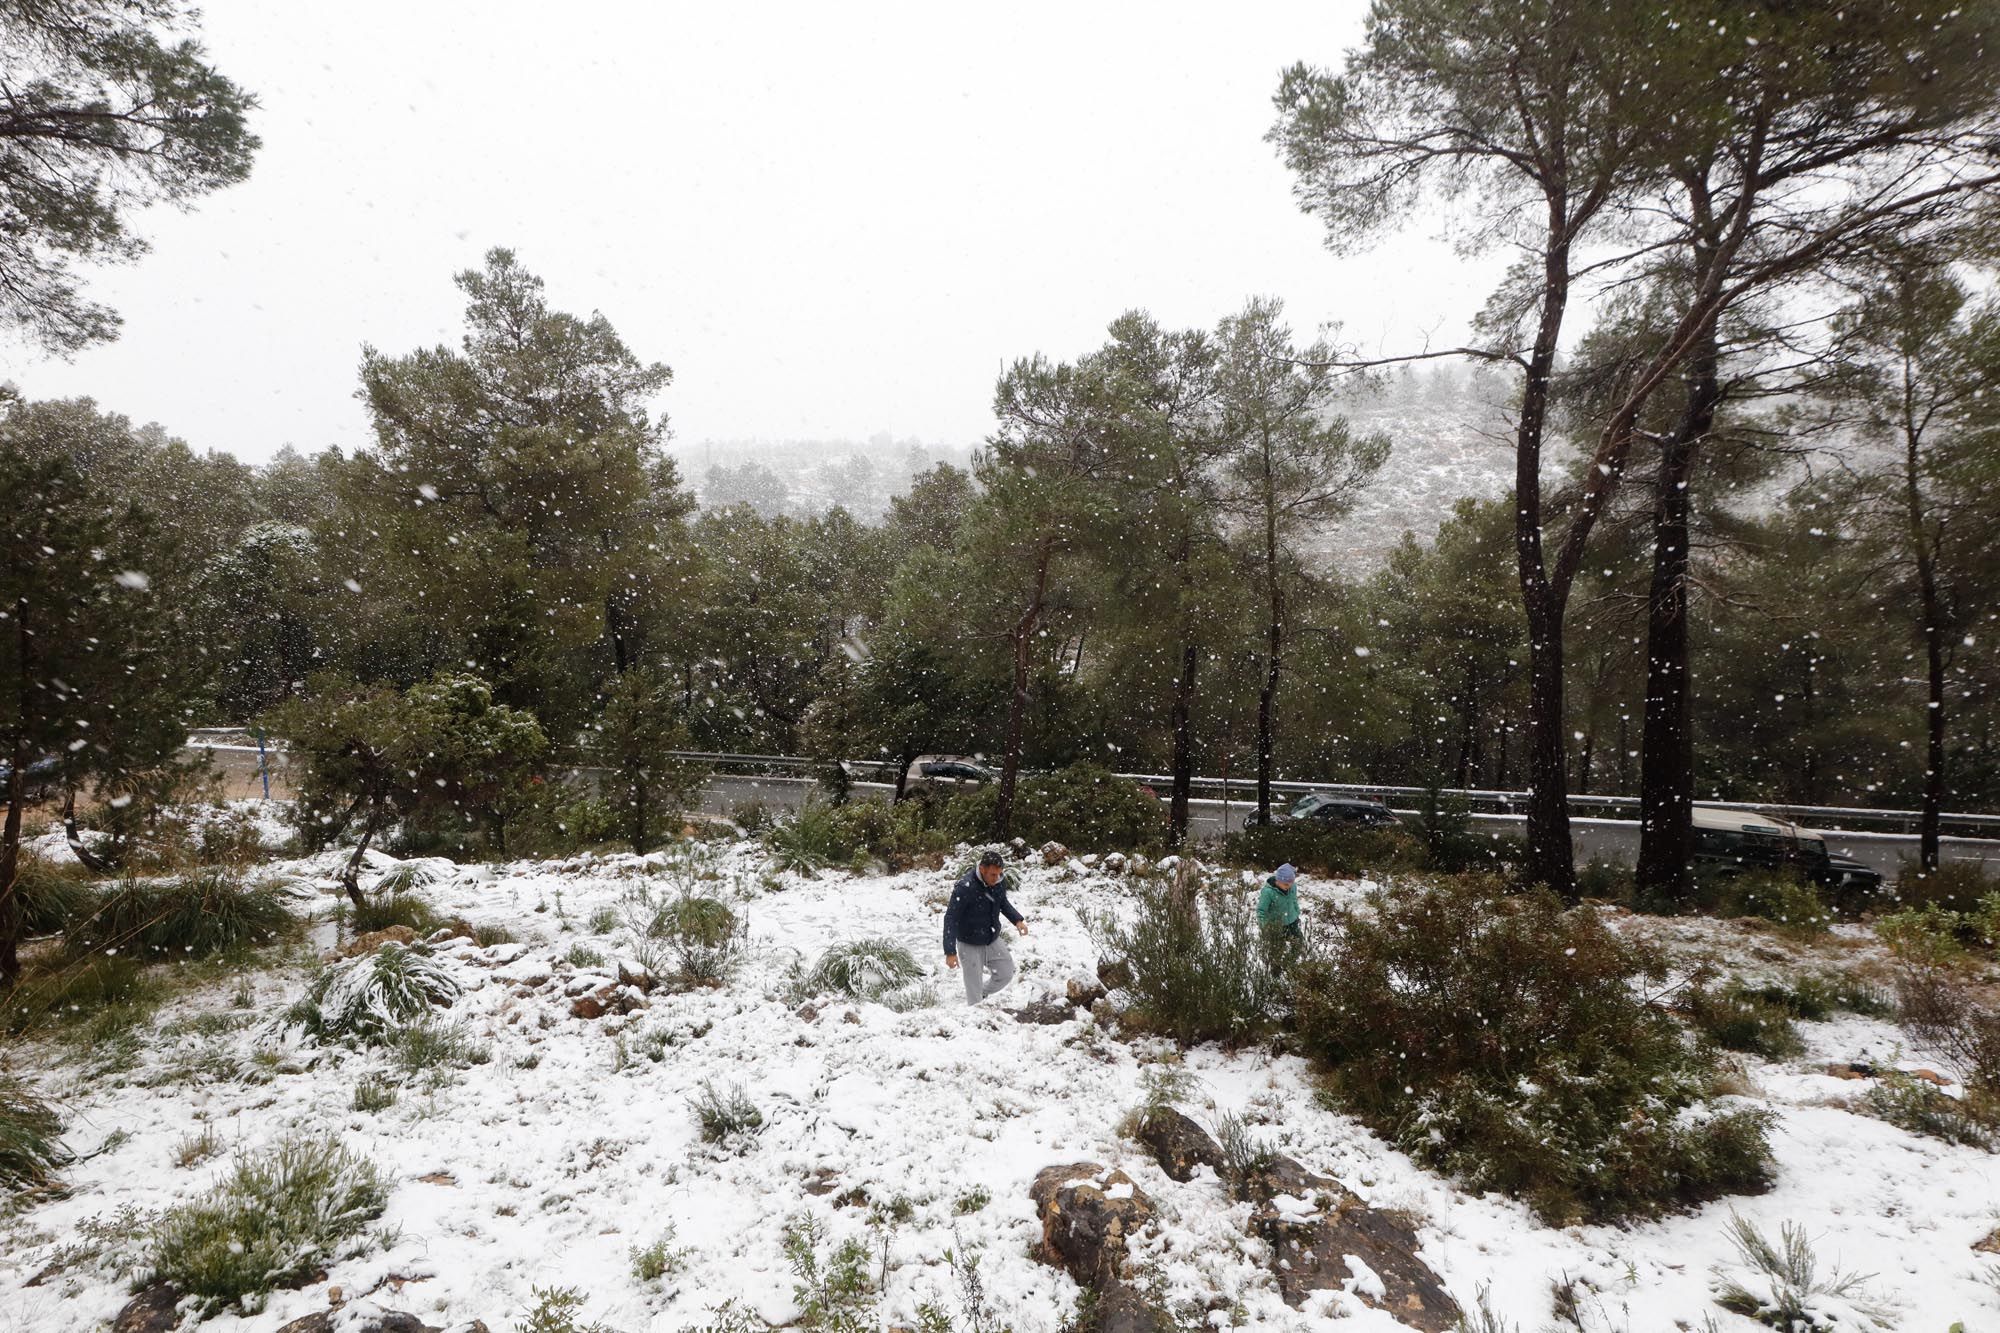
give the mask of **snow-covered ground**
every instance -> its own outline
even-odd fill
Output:
[[[722,848],[704,871],[747,919],[751,950],[725,989],[652,993],[649,1008],[590,1020],[572,1015],[573,946],[602,951],[614,972],[623,933],[591,934],[591,919],[644,883],[663,890],[676,872],[661,856],[459,867],[429,861],[440,877],[421,891],[439,912],[510,929],[518,944],[443,946],[445,963],[466,988],[450,1015],[490,1046],[491,1059],[430,1088],[419,1078],[383,1111],[352,1110],[356,1082],[388,1069],[381,1054],[304,1046],[265,1025],[306,983],[300,966],[253,975],[253,1023],[232,1031],[149,1036],[136,1066],[104,1079],[57,1046],[0,1046],[0,1058],[63,1107],[79,1161],[63,1172],[73,1192],[0,1222],[0,1333],[100,1329],[129,1296],[116,1278],[85,1262],[29,1286],[88,1219],[172,1204],[205,1190],[240,1152],[301,1129],[332,1135],[378,1162],[392,1181],[386,1248],[333,1264],[321,1282],[274,1294],[262,1314],[215,1316],[209,1328],[266,1330],[327,1307],[405,1309],[439,1325],[479,1318],[500,1333],[524,1318],[538,1286],[586,1292],[585,1317],[624,1331],[695,1328],[732,1297],[774,1325],[797,1315],[780,1233],[788,1219],[811,1214],[834,1242],[861,1237],[885,1278],[880,1321],[914,1326],[920,1303],[960,1309],[947,1251],[976,1255],[991,1309],[1018,1333],[1055,1331],[1076,1305],[1076,1285],[1028,1256],[1040,1230],[1027,1187],[1042,1167],[1086,1160],[1122,1167],[1157,1203],[1160,1221],[1137,1245],[1173,1294],[1206,1304],[1217,1327],[1397,1329],[1391,1317],[1338,1292],[1293,1311],[1281,1302],[1247,1212],[1208,1171],[1176,1184],[1116,1128],[1154,1065],[1183,1059],[1165,1042],[1123,1040],[1082,1014],[1056,1025],[1019,1022],[1010,1012],[1095,966],[1084,915],[1128,906],[1127,883],[1076,864],[1021,869],[1030,934],[1014,943],[1021,977],[990,1005],[969,1009],[938,951],[943,874],[772,876],[753,845]],[[1775,1111],[1776,1189],[1640,1226],[1548,1229],[1512,1200],[1466,1196],[1317,1101],[1304,1063],[1260,1050],[1187,1052],[1195,1118],[1241,1113],[1276,1147],[1369,1201],[1420,1218],[1421,1255],[1469,1309],[1482,1289],[1509,1327],[1550,1328],[1552,1282],[1584,1283],[1590,1329],[1754,1329],[1713,1304],[1719,1277],[1739,1273],[1726,1231],[1733,1211],[1775,1236],[1784,1221],[1804,1224],[1823,1263],[1874,1274],[1865,1291],[1892,1330],[2000,1329],[2000,1260],[1971,1248],[2000,1223],[2000,1158],[1910,1134],[1844,1108],[1867,1085],[1819,1072],[1848,1059],[1915,1067],[1889,1024],[1848,1016],[1802,1027],[1810,1050],[1795,1061],[1747,1063],[1749,1094]],[[837,1000],[802,1013],[787,974],[832,943],[871,935],[896,939],[929,965],[936,1004],[907,1012]],[[741,1085],[764,1116],[761,1132],[729,1150],[703,1144],[689,1104],[704,1084]],[[671,1233],[685,1263],[657,1283],[635,1278],[631,1254]],[[176,1001],[158,1021],[237,1010],[229,986]],[[260,1070],[257,1079],[184,1077],[204,1048]],[[190,1169],[175,1166],[177,1146],[205,1126],[229,1151]],[[1307,910],[1361,886],[1303,883]],[[330,882],[331,859],[273,867]],[[333,925],[314,927],[315,949],[334,943]]]

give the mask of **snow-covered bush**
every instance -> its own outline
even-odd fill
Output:
[[[210,1313],[230,1303],[254,1313],[270,1290],[314,1273],[330,1261],[368,1248],[358,1237],[386,1205],[388,1189],[377,1167],[333,1141],[301,1136],[285,1139],[266,1151],[239,1160],[232,1173],[206,1196],[168,1210],[151,1229],[153,1275],[200,1299]]]
[[[354,1041],[372,1045],[385,1044],[426,1019],[434,1006],[450,1005],[462,989],[441,963],[425,951],[389,941],[373,952],[329,966],[314,980],[304,996],[285,1012],[284,1026],[301,1028],[307,1037],[318,1042]]]
[[[0,1189],[10,1192],[38,1188],[49,1183],[52,1172],[70,1159],[59,1138],[63,1124],[57,1112],[16,1079],[0,1077]]]
[[[793,990],[802,998],[833,993],[859,1000],[883,1003],[895,1008],[915,1007],[923,999],[914,993],[913,984],[924,976],[925,969],[906,948],[884,938],[867,938],[834,945],[825,951],[813,966],[799,977]]]
[[[1294,972],[1295,1026],[1301,1045],[1324,1064],[1332,1098],[1417,1159],[1459,1178],[1471,1191],[1497,1190],[1523,1198],[1553,1224],[1642,1215],[1769,1183],[1765,1112],[1723,1109],[1710,1103],[1720,1072],[1715,1060],[1673,1017],[1643,1001],[1635,982],[1665,976],[1662,959],[1613,935],[1590,908],[1567,909],[1544,891],[1510,895],[1499,881],[1463,879],[1405,885],[1375,893],[1365,907],[1340,911],[1326,948]]]
[[[1863,1292],[1867,1277],[1831,1269],[1822,1275],[1814,1248],[1803,1226],[1788,1221],[1782,1224],[1780,1245],[1774,1245],[1747,1219],[1732,1215],[1729,1237],[1746,1272],[1744,1280],[1726,1280],[1717,1294],[1718,1305],[1785,1333],[1820,1333],[1827,1330],[1865,1327],[1881,1324]]]
[[[1048,773],[1026,776],[1017,783],[1011,831],[1035,844],[1056,841],[1079,850],[1127,850],[1162,843],[1166,833],[1166,807],[1131,779],[1119,777],[1099,765],[1077,764]],[[960,836],[974,838],[988,835],[994,826],[998,784],[988,784],[952,798],[945,816]]]
[[[721,1145],[740,1140],[762,1128],[764,1118],[740,1083],[721,1088],[712,1081],[704,1080],[690,1101],[704,1142]]]

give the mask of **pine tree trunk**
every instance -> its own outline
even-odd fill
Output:
[[[1647,679],[1641,747],[1640,802],[1641,838],[1635,878],[1642,893],[1664,903],[1685,903],[1692,895],[1694,769],[1693,765],[1689,603],[1691,487],[1701,445],[1710,433],[1720,396],[1717,347],[1711,330],[1688,365],[1686,406],[1675,429],[1662,446],[1654,518],[1655,547],[1648,605]]]
[[[1030,658],[1032,639],[1044,605],[1050,564],[1053,556],[1053,540],[1044,538],[1038,552],[1030,600],[1011,632],[1013,655],[1013,691],[1011,697],[1004,758],[995,812],[995,834],[1002,839],[1009,838],[1029,698]]]
[[[14,610],[14,626],[17,637],[17,724],[12,740],[4,828],[0,830],[0,991],[10,991],[18,981],[20,970],[18,947],[23,919],[18,897],[21,837],[26,796],[26,769],[29,761],[26,728],[32,702],[31,685],[34,638],[31,630],[28,598],[21,597]]]
[[[1279,577],[1276,522],[1276,503],[1268,460],[1270,447],[1267,437],[1264,496],[1265,540],[1265,568],[1269,599],[1269,614],[1264,681],[1259,698],[1257,727],[1257,826],[1265,826],[1270,822],[1271,791],[1274,769],[1274,703],[1281,671],[1284,617],[1283,592]]]
[[[1173,746],[1171,795],[1169,815],[1168,844],[1177,847],[1183,843],[1187,835],[1193,770],[1192,705],[1199,659],[1199,647],[1191,641],[1183,645],[1181,671],[1176,683],[1172,713]]]

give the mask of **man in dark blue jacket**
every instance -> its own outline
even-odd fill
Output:
[[[1000,918],[1004,915],[1022,935],[1027,933],[1026,921],[1008,900],[1003,857],[991,850],[955,884],[944,915],[943,946],[947,967],[962,968],[968,1003],[973,1005],[1009,985],[1016,972],[1008,947],[1000,934]]]

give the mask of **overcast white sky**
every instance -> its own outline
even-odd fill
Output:
[[[207,0],[204,36],[218,67],[260,96],[263,149],[249,181],[182,214],[158,211],[143,220],[155,250],[137,266],[101,271],[91,289],[125,314],[123,338],[62,364],[5,347],[4,372],[32,397],[82,395],[205,446],[260,460],[279,447],[363,446],[369,431],[353,392],[361,344],[396,352],[458,337],[461,298],[449,279],[495,245],[512,246],[562,309],[604,312],[640,356],[672,365],[676,380],[661,399],[678,440],[864,438],[879,431],[962,447],[988,432],[993,379],[1017,355],[1086,352],[1120,311],[1144,306],[1169,325],[1211,325],[1253,293],[1280,296],[1301,332],[1338,318],[1348,339],[1394,351],[1457,335],[1497,272],[1498,258],[1467,265],[1426,225],[1360,259],[1336,259],[1289,197],[1290,178],[1264,141],[1279,68],[1295,59],[1331,63],[1360,36],[1362,0],[1245,0],[1237,5],[1017,3],[1000,8],[935,5],[355,3],[314,6]]]

